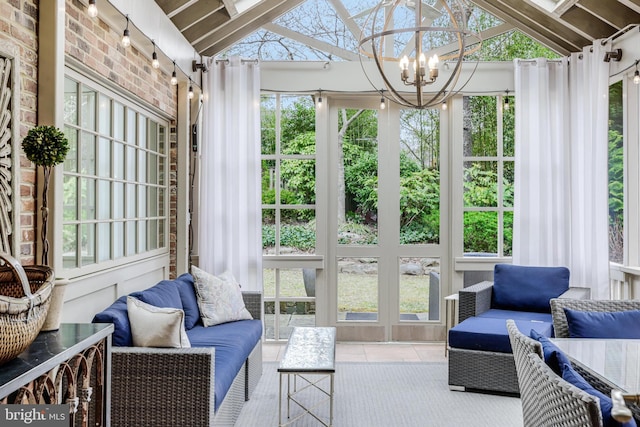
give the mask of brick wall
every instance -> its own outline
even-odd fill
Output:
[[[20,67],[19,76],[12,76],[19,79],[21,92],[20,103],[20,133],[18,141],[22,141],[28,130],[36,124],[37,118],[37,37],[36,33],[38,14],[38,1],[28,0],[2,0],[0,4],[0,41],[16,46],[19,53]],[[21,183],[19,194],[15,195],[20,201],[21,216],[19,224],[14,224],[14,232],[18,232],[20,236],[20,261],[26,265],[35,264],[35,243],[36,237],[35,224],[36,204],[35,200],[36,188],[36,177],[34,168],[24,155],[20,155],[20,171],[14,171],[14,175]]]
[[[76,1],[66,0],[66,11],[65,52],[102,76],[107,78],[140,99],[174,117],[177,117],[177,96],[176,87],[170,85],[170,75],[160,70],[152,69],[150,58],[137,50],[133,44],[127,50],[121,46],[120,41],[122,35],[121,30],[117,31],[112,30],[99,18],[90,18],[86,13],[86,8]],[[123,29],[125,23],[123,18]]]

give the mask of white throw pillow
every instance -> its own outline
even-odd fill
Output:
[[[233,321],[251,319],[253,318],[245,306],[240,287],[233,276],[229,271],[218,277],[210,274],[192,265],[191,271],[194,278],[195,289],[202,320],[205,327]]]
[[[132,333],[133,345],[141,347],[184,348],[191,347],[184,325],[184,311],[176,308],[162,308],[151,305],[129,296],[127,299],[127,309]]]

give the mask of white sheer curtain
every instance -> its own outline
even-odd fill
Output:
[[[198,250],[200,268],[213,274],[220,274],[227,270],[232,272],[244,290],[262,290],[261,198],[260,175],[261,171],[260,154],[260,90],[259,65],[254,61],[243,61],[235,56],[227,61],[215,61],[204,76],[204,91],[207,95],[203,105],[203,121],[202,146],[200,152],[200,192]]]
[[[608,63],[602,61],[605,49],[597,40],[592,47],[559,61],[548,61],[541,59],[534,61],[515,60],[516,124],[515,190],[513,244],[513,263],[527,265],[565,265],[571,270],[571,283],[575,286],[586,286],[592,288],[592,298],[608,298]]]

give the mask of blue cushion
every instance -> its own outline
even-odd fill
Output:
[[[215,347],[215,410],[217,411],[238,372],[242,368],[245,361],[261,337],[262,333],[262,321],[257,320],[245,320],[230,322],[210,327],[198,325],[187,331],[188,336],[192,347]]]
[[[640,339],[640,328],[637,327],[640,323],[640,310],[636,310],[612,312],[596,312],[578,311],[565,308],[570,338],[607,338],[630,339]]]
[[[540,342],[543,351],[543,355],[545,362],[556,374],[560,376],[562,375],[561,368],[563,364],[570,364],[570,361],[565,353],[552,342],[551,342],[549,338],[540,334],[536,331],[532,329],[530,332],[530,337]]]
[[[536,267],[502,264],[496,264],[494,268],[494,281],[491,307],[508,310],[550,313],[550,299],[557,297],[569,289],[569,270],[564,267]]]
[[[500,318],[506,320],[508,319],[519,320],[540,321],[552,324],[552,317],[550,313],[544,313],[508,310],[494,309],[490,309],[478,315],[478,317]]]
[[[188,330],[194,327],[200,320],[200,313],[195,292],[193,277],[188,273],[184,273],[175,280],[180,296],[185,316],[185,329]]]
[[[508,353],[512,352],[511,346],[505,320],[497,318],[471,317],[458,324],[449,331],[449,345],[454,348],[461,348],[473,350]],[[543,335],[551,336],[552,326],[550,323],[521,320],[515,320],[518,329],[524,331],[533,329]]]
[[[562,375],[563,379],[591,395],[599,398],[600,402],[600,407],[602,414],[604,427],[608,427],[621,426],[628,427],[637,426],[633,419],[626,423],[620,423],[614,420],[611,416],[611,411],[613,406],[611,398],[592,387],[579,373],[575,371],[570,363],[563,363],[561,367]]]
[[[94,323],[114,323],[114,332],[112,336],[112,344],[115,346],[131,346],[133,345],[130,325],[128,316],[126,300],[127,296],[126,295],[121,297],[105,310],[95,315],[92,321]]]
[[[129,294],[134,297],[148,304],[158,307],[166,307],[183,309],[179,291],[175,281],[169,280],[163,280],[150,288]]]

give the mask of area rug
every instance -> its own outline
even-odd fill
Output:
[[[345,320],[358,321],[376,321],[378,318],[378,313],[372,312],[347,312],[345,316]],[[400,313],[400,320],[406,321],[413,320],[417,321],[419,319],[417,315],[413,313]]]
[[[447,384],[447,363],[351,363],[345,362],[336,364],[334,404],[334,427],[444,427],[459,426],[482,427],[511,427],[523,425],[520,399],[516,398],[477,393],[450,391]],[[235,427],[269,427],[278,425],[278,404],[279,376],[277,372],[278,363],[264,363],[263,375],[249,402],[245,403]],[[308,387],[298,398],[308,407],[321,403],[322,394]],[[321,424],[308,414],[291,424],[296,427],[317,426]],[[327,421],[329,416],[329,403],[317,406],[316,414]],[[292,417],[302,413],[292,404]],[[328,387],[328,379],[323,379],[319,384]],[[285,397],[283,395],[283,407],[286,412]],[[300,381],[299,388],[304,384]]]

